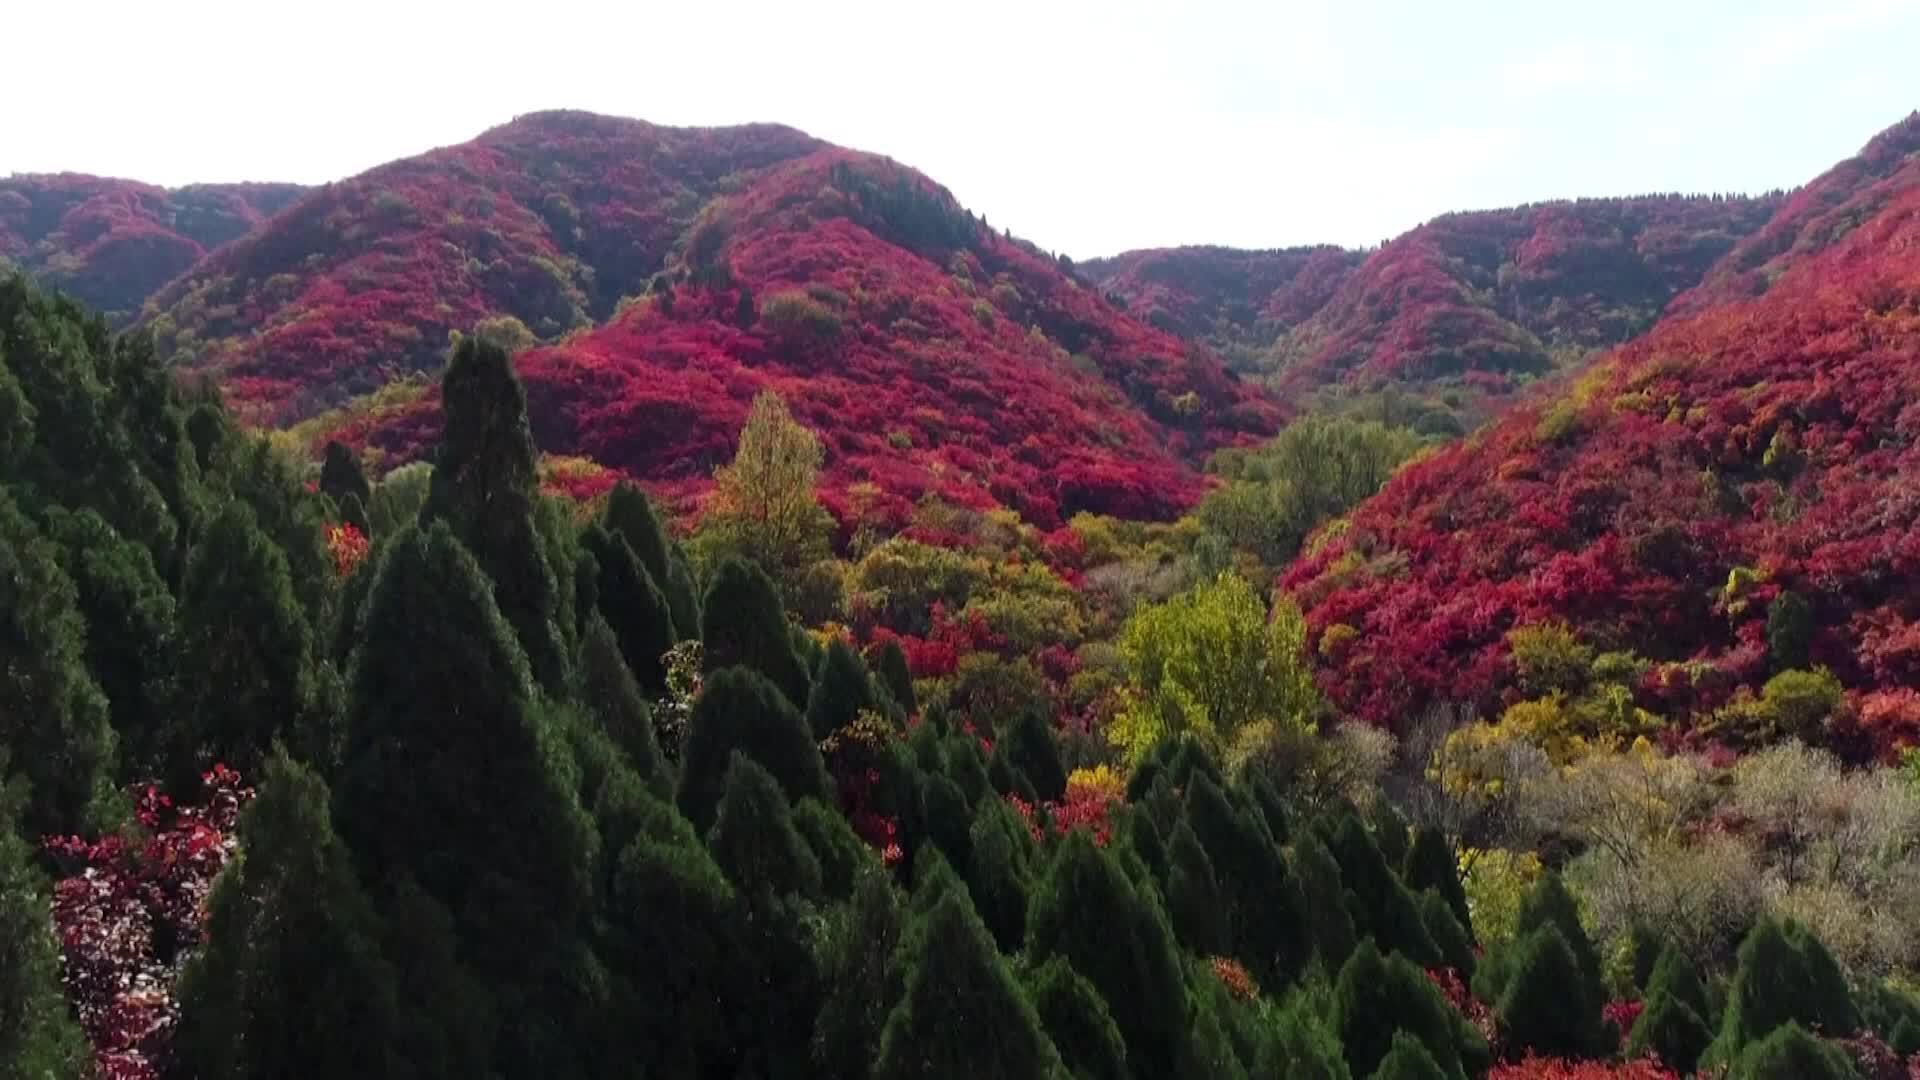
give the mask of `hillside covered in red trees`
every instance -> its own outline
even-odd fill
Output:
[[[307,190],[292,184],[201,184],[170,190],[132,181],[66,173],[0,178],[0,268],[10,263],[122,322],[134,317],[148,297],[214,249],[253,230]]]
[[[1575,367],[1599,348],[1616,345],[1649,328],[1674,296],[1698,283],[1715,263],[1767,222],[1781,198],[1651,196],[1621,199],[1591,199],[1444,215],[1367,254],[1315,247],[1267,253],[1201,248],[1137,252],[1087,264],[1088,273],[1146,320],[1207,341],[1229,355],[1242,370],[1265,374],[1286,399],[1304,403],[1317,395],[1348,396],[1392,388],[1441,399],[1470,423],[1482,419],[1536,378]]]
[[[1519,692],[1510,641],[1515,629],[1565,622],[1586,652],[1619,652],[1638,704],[1694,718],[1693,732],[1731,741],[1765,737],[1742,726],[1789,689],[1780,673],[1810,667],[1846,689],[1849,706],[1828,734],[1862,753],[1890,749],[1920,732],[1920,614],[1911,585],[1920,571],[1920,497],[1912,482],[1920,470],[1920,116],[1884,132],[1861,154],[1800,191],[1649,334],[1618,350],[1562,395],[1516,408],[1483,433],[1406,467],[1377,496],[1325,533],[1282,581],[1306,609],[1324,688],[1342,711],[1396,727],[1436,700],[1488,707]]]
[[[149,318],[161,345],[191,369],[218,376],[230,402],[248,416],[284,424],[316,417],[308,430],[406,461],[437,434],[436,398],[406,375],[438,366],[451,331],[507,316],[521,325],[521,366],[541,444],[677,490],[698,490],[727,456],[755,393],[774,388],[827,442],[829,498],[869,523],[899,526],[916,500],[931,492],[963,507],[1010,506],[1047,528],[1078,510],[1165,519],[1190,506],[1203,489],[1195,469],[1207,451],[1275,431],[1281,411],[1202,350],[1127,317],[1075,279],[1063,262],[989,228],[931,180],[883,158],[827,147],[786,128],[675,129],[577,114],[542,114],[324,189],[165,290]]]

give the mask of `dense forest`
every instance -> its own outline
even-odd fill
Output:
[[[103,214],[124,231],[192,236],[188,195],[56,177],[0,184],[0,225],[31,224],[32,277],[0,273],[0,1079],[340,1076],[1270,1078],[1911,1078],[1920,1058],[1920,718],[1913,378],[1920,339],[1920,115],[1794,194],[1754,199],[1599,200],[1441,219],[1376,252],[1155,252],[1084,269],[995,230],[917,173],[780,128],[672,129],[578,114],[544,114],[314,192],[235,188],[204,256],[129,313],[88,299],[66,250]],[[1424,357],[1484,315],[1504,333],[1581,349],[1556,380],[1464,439]],[[1277,397],[1216,352],[1276,332],[1260,349],[1348,339],[1360,379],[1331,397]]]

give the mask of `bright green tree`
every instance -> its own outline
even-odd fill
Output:
[[[734,460],[716,472],[714,489],[697,541],[711,563],[732,555],[758,564],[780,587],[783,594],[793,601],[803,571],[831,555],[832,519],[818,499],[816,484],[824,456],[818,437],[795,420],[778,394],[767,390],[755,398],[743,428]]]
[[[1161,739],[1190,732],[1217,754],[1247,725],[1259,721],[1295,724],[1309,720],[1322,706],[1304,655],[1305,623],[1296,605],[1282,598],[1270,618],[1263,602],[1245,580],[1229,573],[1166,602],[1143,607],[1126,622],[1118,644],[1129,675],[1125,709],[1109,728],[1109,735],[1133,763],[1142,761]]]
[[[1341,514],[1377,492],[1398,466],[1417,451],[1423,442],[1409,430],[1351,418],[1315,415],[1288,425],[1272,442],[1260,448],[1223,453],[1214,465],[1229,481],[1206,497],[1198,513],[1202,523],[1240,547],[1255,552],[1267,565],[1278,566],[1291,559],[1309,533],[1323,522]]]

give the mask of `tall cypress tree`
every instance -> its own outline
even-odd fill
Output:
[[[665,783],[666,766],[659,748],[651,712],[611,630],[604,619],[595,613],[582,637],[576,669],[581,685],[581,699],[609,737],[625,754],[627,762],[644,781]]]
[[[1322,971],[1330,978],[1336,975],[1345,963],[1358,940],[1348,903],[1349,894],[1342,883],[1339,866],[1313,831],[1304,829],[1293,847],[1291,864],[1294,878],[1299,884],[1315,957]]]
[[[1203,767],[1189,770],[1186,801],[1187,817],[1210,860],[1224,898],[1227,933],[1234,952],[1261,985],[1278,986],[1300,973],[1310,957],[1312,948],[1297,884],[1293,881],[1281,854],[1251,807],[1233,803]]]
[[[331,498],[340,509],[344,519],[365,533],[370,529],[365,510],[372,497],[372,490],[364,471],[358,454],[337,441],[329,441],[324,450],[322,468],[318,485],[321,492]],[[350,511],[350,506],[357,508],[357,513]]]
[[[1520,941],[1511,976],[1496,1006],[1496,1014],[1511,1045],[1517,1049],[1530,1049],[1546,1057],[1586,1057],[1602,1055],[1617,1046],[1617,1035],[1606,1030],[1595,993],[1586,987],[1573,952],[1557,927],[1549,923],[1539,927]]]
[[[757,673],[741,668],[729,668],[710,675],[694,707],[681,757],[681,774],[677,800],[681,811],[698,829],[710,826],[725,785],[725,773],[732,754],[740,751],[775,776],[790,799],[831,797],[831,785],[818,750],[798,712],[773,685]]]
[[[1767,1037],[1748,1046],[1733,1063],[1727,1075],[1730,1080],[1852,1080],[1859,1075],[1843,1051],[1818,1039],[1798,1024],[1790,1021],[1778,1028]]]
[[[816,899],[822,894],[822,874],[818,859],[794,825],[787,799],[773,775],[737,750],[731,755],[725,778],[725,786],[707,842],[717,864],[741,892],[749,897],[794,895]]]
[[[176,784],[186,784],[213,761],[226,761],[248,774],[264,762],[274,738],[284,736],[309,760],[330,761],[334,756],[334,732],[313,729],[326,719],[316,709],[313,632],[294,594],[284,552],[257,528],[252,512],[243,504],[230,501],[189,556],[180,605],[180,657],[182,670],[192,674],[182,682],[181,713],[168,768]]]
[[[18,833],[19,815],[25,804],[24,783],[9,777],[7,752],[0,746],[0,1078],[78,1080],[95,1075],[91,1050],[72,1015],[62,992],[60,962],[49,914],[48,888],[32,864],[32,852]]]
[[[1472,943],[1455,918],[1451,907],[1438,890],[1430,889],[1420,894],[1417,902],[1423,925],[1434,943],[1444,966],[1452,969],[1470,984],[1476,964]]]
[[[1095,986],[1107,1003],[1126,1041],[1128,1065],[1134,1078],[1175,1076],[1188,1051],[1187,994],[1171,932],[1153,899],[1144,897],[1108,853],[1095,847],[1083,830],[1075,830],[1062,841],[1033,895],[1028,917],[1028,954],[1035,964],[1060,956]]]
[[[702,637],[707,670],[716,671],[736,665],[746,667],[768,678],[797,708],[806,704],[810,687],[807,673],[793,647],[788,621],[774,584],[758,566],[736,558],[722,562],[707,592],[703,605]]]
[[[1057,801],[1064,797],[1067,776],[1059,754],[1058,744],[1046,716],[1036,708],[1022,711],[1002,739],[1010,764],[1030,781],[1041,798],[1048,801]]]
[[[1294,994],[1281,1006],[1277,1022],[1268,1026],[1262,1036],[1251,1074],[1259,1080],[1352,1080],[1340,1039],[1308,1005],[1306,994]]]
[[[1447,1080],[1448,1074],[1443,1071],[1431,1052],[1418,1040],[1403,1030],[1394,1033],[1390,1050],[1370,1080]]]
[[[1029,969],[1026,979],[1027,990],[1045,1029],[1072,1075],[1089,1080],[1127,1080],[1126,1045],[1104,999],[1090,982],[1073,970],[1064,958],[1057,956],[1036,968]]]
[[[607,528],[625,540],[652,581],[661,589],[671,611],[676,633],[682,639],[700,634],[696,596],[683,557],[675,549],[653,504],[641,490],[624,480],[610,493],[604,514],[604,522]]]
[[[1170,866],[1165,893],[1170,918],[1178,939],[1187,949],[1203,956],[1226,955],[1230,945],[1225,919],[1226,907],[1210,860],[1189,823],[1183,820],[1176,828],[1168,852]]]
[[[667,692],[664,656],[677,643],[672,617],[662,593],[624,539],[596,523],[583,534],[582,543],[597,565],[596,601],[609,626],[613,629],[632,673],[646,693],[658,697]]]
[[[1382,949],[1400,953],[1420,967],[1436,966],[1442,959],[1422,920],[1415,899],[1389,865],[1366,828],[1351,814],[1344,816],[1334,834],[1330,849],[1339,865],[1342,880],[1356,898],[1355,913],[1358,933],[1374,937]]]
[[[1542,876],[1522,903],[1513,940],[1478,965],[1472,988],[1483,1000],[1497,1001],[1504,997],[1507,983],[1514,976],[1525,939],[1542,927],[1551,926],[1556,929],[1574,957],[1579,980],[1563,989],[1562,993],[1578,993],[1596,1014],[1605,1002],[1604,982],[1598,953],[1580,921],[1576,904],[1558,874],[1550,872]]]
[[[865,1076],[878,1056],[882,1029],[895,1003],[904,995],[904,974],[895,954],[904,930],[904,913],[890,873],[874,863],[863,870],[856,883],[850,905],[829,910],[822,975],[829,990],[815,1027],[811,1058],[823,1076],[852,1077]]]
[[[93,824],[106,824],[115,751],[108,701],[83,664],[85,627],[77,609],[74,583],[59,566],[58,551],[15,506],[10,489],[0,484],[0,749],[7,750],[31,788],[20,821],[30,835],[77,832]]]
[[[1032,879],[1031,864],[1034,844],[1030,833],[1001,799],[983,797],[977,805],[969,837],[968,886],[976,908],[1003,953],[1017,952],[1024,940],[1027,909]]]
[[[180,984],[181,1020],[173,1045],[180,1062],[191,1075],[209,1080],[226,1077],[400,1075],[409,1070],[399,1057],[395,975],[381,951],[379,923],[329,819],[329,793],[319,777],[282,755],[268,761],[258,797],[244,811],[240,830],[244,846],[222,873],[210,901],[206,946],[191,959]]]
[[[871,667],[894,701],[904,713],[910,715],[919,712],[909,669],[905,655],[897,641],[890,638],[878,646],[871,658]]]
[[[1472,939],[1471,919],[1465,892],[1452,846],[1438,829],[1420,828],[1415,831],[1413,844],[1408,854],[1402,880],[1409,890],[1417,894],[1429,889],[1436,890],[1448,905],[1460,928]]]
[[[422,516],[424,522],[446,520],[471,553],[491,586],[498,610],[514,630],[538,686],[557,695],[565,685],[565,657],[558,626],[559,586],[537,523],[537,454],[528,423],[524,391],[504,349],[475,335],[461,339],[442,381],[444,431]]]
[[[1357,1077],[1372,1074],[1391,1051],[1395,1033],[1403,1031],[1419,1039],[1447,1076],[1476,1075],[1491,1063],[1485,1042],[1473,1031],[1418,968],[1399,954],[1383,956],[1370,940],[1362,940],[1340,972],[1334,989],[1335,1021],[1352,1075]]]
[[[1738,962],[1728,996],[1718,1036],[1705,1055],[1705,1064],[1737,1063],[1747,1049],[1790,1023],[1837,1038],[1852,1034],[1858,1026],[1858,1014],[1839,968],[1822,944],[1797,923],[1767,918],[1752,930],[1737,951]]]
[[[1629,1056],[1640,1057],[1650,1052],[1657,1053],[1662,1061],[1683,1075],[1691,1073],[1714,1036],[1707,1020],[1711,1015],[1707,994],[1692,964],[1681,950],[1669,944],[1662,949],[1645,989],[1644,1008],[1631,1029],[1628,1045]]]
[[[576,797],[567,748],[538,701],[526,662],[475,560],[444,522],[399,535],[383,559],[363,623],[364,639],[353,664],[348,741],[335,803],[339,826],[379,901],[413,881],[427,898],[447,909],[462,963],[471,967],[513,1023],[499,1029],[499,1068],[540,1060],[551,1076],[563,1071],[577,1049],[568,1027],[582,1012],[576,938],[589,896],[596,836]]]
[[[806,708],[808,724],[815,738],[823,740],[852,722],[860,711],[877,709],[878,697],[871,675],[857,653],[842,639],[836,637],[827,647],[816,670]]]
[[[997,1077],[1047,1080],[1058,1075],[1063,1066],[1033,1007],[1011,975],[984,927],[961,893],[948,892],[910,928],[902,947],[906,994],[886,1021],[873,1074],[876,1080],[934,1077]]]

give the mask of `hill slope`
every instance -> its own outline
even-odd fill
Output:
[[[375,449],[390,462],[416,455],[438,432],[432,388],[405,376],[438,366],[449,333],[507,314],[550,343],[520,355],[540,443],[691,495],[728,454],[753,394],[772,387],[824,438],[830,495],[844,516],[902,521],[911,502],[931,492],[968,506],[1009,505],[1043,526],[1081,509],[1165,518],[1192,504],[1204,486],[1193,469],[1210,449],[1274,431],[1280,411],[1205,352],[1129,318],[1033,247],[992,232],[930,180],[885,159],[829,147],[785,128],[675,129],[579,114],[541,114],[316,192],[259,232],[220,252],[157,297],[150,320],[162,345],[189,368],[216,376],[247,415]]]
[[[1620,343],[1650,326],[1673,296],[1697,284],[1718,259],[1767,222],[1779,197],[1658,197],[1584,200],[1442,216],[1365,255],[1325,247],[1254,253],[1202,248],[1137,252],[1088,264],[1088,273],[1150,320],[1204,339],[1235,358],[1237,367],[1266,374],[1289,401],[1400,389],[1415,397],[1442,397],[1470,423],[1483,418],[1534,379],[1579,365],[1596,349]]]
[[[121,322],[130,319],[165,282],[190,268],[210,251],[254,229],[307,190],[293,184],[206,184],[169,190],[137,182],[76,174],[20,175],[0,179],[0,264],[10,263]]]
[[[1755,249],[1776,253],[1761,261],[1736,253],[1712,281],[1741,280],[1752,263],[1773,283],[1759,298],[1701,296],[1589,372],[1569,394],[1516,409],[1479,436],[1408,467],[1292,568],[1282,583],[1306,605],[1325,687],[1340,706],[1378,723],[1398,724],[1439,698],[1493,706],[1516,687],[1508,630],[1563,619],[1591,648],[1632,650],[1654,663],[1634,687],[1643,702],[1721,724],[1735,692],[1792,665],[1827,665],[1850,690],[1869,745],[1885,749],[1897,731],[1920,736],[1920,711],[1909,688],[1920,675],[1920,531],[1920,225],[1920,114],[1880,136],[1860,159],[1839,166],[1782,208]],[[1792,592],[1811,606],[1810,646],[1769,644],[1769,618],[1791,630]]]

